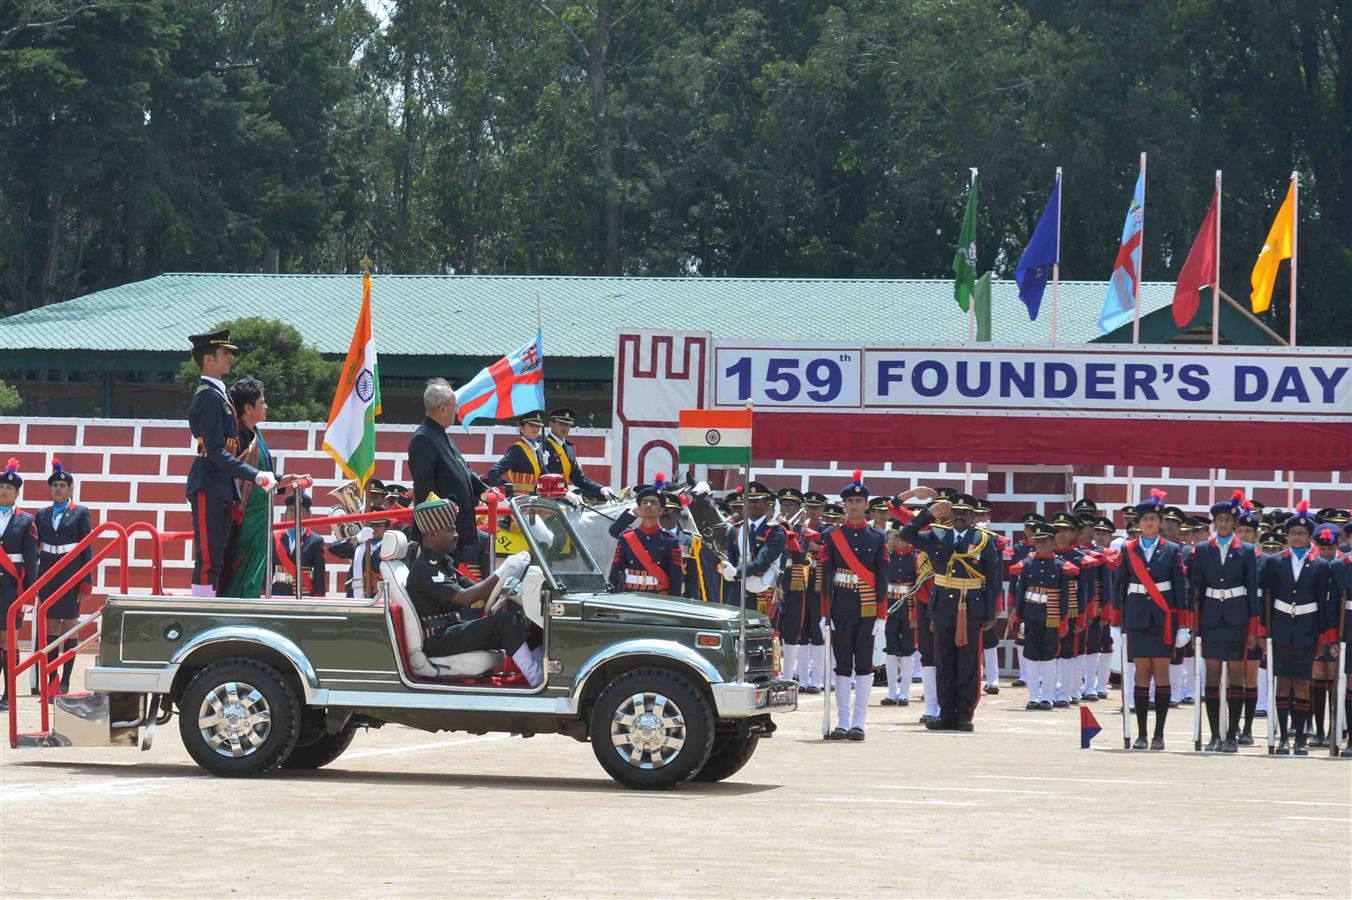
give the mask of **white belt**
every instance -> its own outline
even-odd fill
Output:
[[[658,585],[658,581],[655,576],[647,574],[632,574],[626,573],[625,579],[628,586],[652,586],[654,587]]]
[[[7,554],[10,561],[17,564],[21,564],[25,562],[24,554],[20,553],[10,553]]]
[[[1352,612],[1352,599],[1345,601],[1345,609]]]
[[[1277,600],[1273,602],[1274,610],[1282,612],[1292,616],[1298,616],[1313,613],[1317,611],[1318,606],[1317,602],[1312,602],[1298,605],[1283,601]]]
[[[889,595],[897,597],[901,596],[912,587],[912,583],[891,583],[889,586]]]
[[[79,542],[59,545],[47,544],[45,543],[41,544],[41,550],[46,553],[53,554],[64,554],[73,551]]]
[[[1131,583],[1128,588],[1128,594],[1148,594],[1148,589],[1146,585],[1138,583]],[[1161,592],[1173,590],[1173,586],[1171,582],[1155,582],[1154,587]]]
[[[855,587],[860,583],[859,576],[851,572],[838,572],[834,572],[833,583],[836,585],[848,587]]]
[[[1024,599],[1028,602],[1045,604],[1049,602],[1049,594],[1030,590],[1025,591]]]
[[[1247,595],[1247,590],[1243,588],[1220,589],[1216,588],[1206,588],[1205,593],[1207,597],[1223,601],[1232,598]]]

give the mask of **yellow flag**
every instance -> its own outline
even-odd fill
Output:
[[[1295,183],[1293,179],[1285,199],[1278,212],[1251,274],[1251,305],[1254,313],[1262,313],[1269,308],[1276,276],[1281,260],[1290,259],[1293,253],[1294,233]]]

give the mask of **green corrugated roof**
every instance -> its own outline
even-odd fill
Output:
[[[612,357],[617,328],[708,330],[718,338],[919,343],[965,342],[968,332],[967,317],[955,304],[949,280],[656,278],[464,275],[460,276],[375,276],[373,290],[373,315],[377,345],[381,355],[495,356],[515,348],[534,331],[536,291],[540,298],[546,355],[572,357]],[[361,295],[359,275],[167,274],[0,319],[0,346],[9,350],[57,350],[187,352],[186,336],[228,319],[250,316],[279,319],[295,326],[321,353],[344,354],[350,342]],[[1030,322],[1013,281],[993,282],[992,336],[996,343],[1045,343],[1050,341],[1050,287],[1038,322]],[[1061,282],[1057,341],[1082,344],[1100,336],[1098,317],[1106,287],[1104,282]],[[1148,282],[1142,289],[1142,314],[1169,304],[1174,285]]]

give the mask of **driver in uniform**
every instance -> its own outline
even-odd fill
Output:
[[[462,620],[461,611],[489,598],[499,583],[508,578],[521,578],[530,563],[530,554],[524,551],[505,558],[494,573],[476,583],[456,572],[454,558],[459,536],[454,522],[459,507],[430,493],[428,499],[414,507],[414,520],[423,538],[417,559],[409,567],[406,590],[424,628],[424,653],[431,658],[482,650],[504,650],[533,688],[543,682],[542,634],[517,607],[504,607],[469,621]]]

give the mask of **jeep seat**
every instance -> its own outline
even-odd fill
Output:
[[[428,657],[423,651],[423,631],[418,614],[406,592],[408,569],[405,559],[409,547],[407,537],[402,531],[388,530],[382,538],[380,552],[382,577],[388,589],[388,608],[401,655],[410,673],[420,679],[457,679],[473,678],[497,671],[503,664],[503,653],[499,651],[473,651],[442,657]]]

